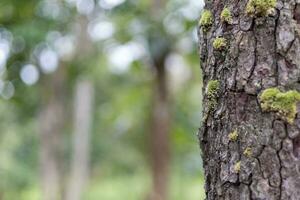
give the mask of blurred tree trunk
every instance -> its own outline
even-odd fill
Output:
[[[63,132],[64,126],[65,116],[64,116],[66,107],[64,103],[66,93],[64,89],[65,77],[63,66],[61,66],[54,74],[50,75],[43,80],[40,90],[41,90],[41,106],[39,115],[40,149],[40,158],[41,176],[42,196],[43,200],[57,200],[61,199],[62,181],[61,177],[62,175],[62,169],[61,162],[63,151]]]
[[[278,9],[271,11],[268,16],[249,17],[245,12],[245,7],[248,1],[244,0],[238,1],[226,0],[224,1],[206,1],[206,9],[210,10],[215,19],[210,27],[202,27],[199,31],[199,42],[204,80],[204,114],[203,125],[199,133],[202,148],[206,182],[206,195],[208,200],[224,199],[231,200],[242,199],[295,200],[300,198],[300,174],[299,170],[300,166],[300,115],[295,116],[295,121],[286,122],[281,111],[267,112],[262,110],[260,97],[267,88],[276,87],[283,92],[293,89],[300,92],[300,39],[299,35],[300,25],[300,5],[292,1],[277,1]],[[222,23],[219,16],[225,5],[231,10],[233,19],[231,25]],[[212,43],[216,37],[224,37],[227,43],[222,49],[214,49]]]
[[[82,199],[83,193],[89,178],[88,173],[89,175],[90,139],[89,141],[90,136],[93,114],[94,87],[91,80],[86,79],[84,80],[77,80],[77,83],[75,87],[74,104],[74,125],[72,137],[73,137],[73,146],[70,176],[65,196],[67,200],[78,200]],[[80,15],[76,20],[79,26],[78,32],[76,37],[78,42],[76,50],[75,57],[78,62],[85,60],[89,55],[93,55],[93,46],[91,42],[87,33],[89,21],[86,16]]]
[[[94,95],[93,86],[90,81],[79,81],[76,86],[75,90],[74,103],[74,124],[73,147],[73,155],[71,167],[71,174],[67,192],[66,196],[66,200],[78,200],[82,199],[82,192],[85,187],[89,172],[90,139],[90,135],[92,120],[93,103]]]
[[[169,140],[170,118],[168,100],[168,91],[166,79],[166,72],[165,67],[163,63],[155,66],[156,72],[154,89],[153,94],[152,128],[151,135],[151,147],[152,167],[153,185],[152,192],[150,198],[152,200],[167,200],[167,192],[169,168],[170,157],[169,152]]]
[[[153,62],[154,76],[153,100],[152,123],[150,141],[152,168],[152,190],[149,197],[150,200],[168,200],[168,184],[169,176],[170,154],[169,140],[170,124],[170,113],[168,97],[169,93],[167,81],[167,72],[165,66],[165,61],[170,51],[170,44],[168,39],[162,30],[151,30],[148,39],[151,58]],[[151,9],[153,19],[160,20],[165,6],[165,0],[153,0]]]

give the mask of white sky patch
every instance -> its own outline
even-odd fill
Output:
[[[54,72],[58,67],[59,63],[58,56],[56,52],[48,48],[41,50],[38,60],[39,60],[39,64],[43,73],[47,73],[46,74]]]
[[[47,33],[46,40],[47,43],[52,43],[57,39],[63,36],[62,35],[59,31],[51,31]]]
[[[20,76],[23,82],[28,85],[32,85],[36,83],[38,81],[39,77],[39,72],[36,66],[35,66],[31,64],[26,64],[28,65],[23,66],[20,73]]]
[[[120,5],[126,1],[127,0],[99,0],[99,6],[105,9],[112,9],[117,6]]]
[[[15,37],[12,45],[11,50],[11,51],[15,53],[19,53],[23,51],[25,48],[25,42],[24,38],[20,37],[16,37],[16,39]]]
[[[91,14],[93,11],[95,7],[95,3],[94,0],[77,0],[76,4],[77,10],[80,14],[87,15]]]
[[[109,68],[111,72],[117,74],[121,74],[127,72],[132,62],[140,59],[145,55],[145,51],[144,47],[140,44],[136,42],[129,42],[129,43],[111,48],[108,53],[108,57],[110,62]]]
[[[171,84],[172,88],[176,89],[180,87],[180,85],[181,85],[190,78],[191,74],[191,72],[184,59],[180,54],[172,53],[174,54],[171,54],[167,57],[165,65],[169,75],[171,82]]]
[[[1,94],[4,88],[5,82],[4,81],[0,79],[0,94]]]
[[[190,37],[183,37],[177,42],[176,47],[181,51],[179,52],[190,53],[192,52],[194,47],[193,42]]]
[[[76,5],[77,0],[64,0],[71,5]]]
[[[183,32],[185,28],[184,25],[184,23],[181,17],[176,15],[177,14],[171,13],[173,14],[170,14],[165,18],[163,22],[164,26],[168,33],[175,35],[179,34]]]
[[[5,66],[7,58],[5,53],[3,49],[2,50],[0,46],[0,69],[4,68],[2,67]]]
[[[194,43],[197,43],[198,41],[198,37],[197,28],[195,27],[192,31],[192,38]]]
[[[132,33],[132,35],[144,34],[145,30],[145,26],[141,21],[137,19],[135,19],[131,20],[131,21],[128,28],[130,33]]]
[[[39,10],[41,15],[48,18],[57,19],[61,17],[63,13],[63,10],[59,2],[60,1],[54,0],[44,0],[40,2],[39,6]]]
[[[60,60],[68,61],[73,58],[75,51],[76,44],[76,40],[75,36],[70,34],[64,35],[57,31],[52,31],[47,34],[47,43],[46,43],[39,45],[38,50],[37,48],[38,53],[37,54],[44,49],[48,49],[50,47],[48,46],[53,47],[53,49],[57,54]]]
[[[61,36],[55,39],[53,43],[54,47],[58,54],[59,58],[65,61],[67,61],[71,59],[75,52],[75,39],[73,36],[69,35],[65,36]]]
[[[1,94],[2,97],[7,100],[13,97],[15,90],[15,89],[14,85],[10,82],[5,82],[3,85],[2,89]]]
[[[115,33],[115,29],[114,24],[108,21],[94,21],[90,23],[88,27],[88,31],[90,38],[94,41],[99,41],[107,39],[111,37]]]
[[[187,4],[185,6],[180,9],[180,13],[187,19],[193,21],[191,20],[195,20],[199,18],[199,14],[202,9],[203,9],[204,5],[204,1],[202,0],[189,0]]]
[[[122,114],[122,115],[118,117],[115,121],[115,126],[114,126],[116,130],[117,133],[121,135],[122,134],[126,133],[130,128],[132,126],[132,122],[131,118],[127,115],[126,114]]]
[[[0,70],[1,70],[6,66],[7,60],[9,56],[10,52],[10,45],[9,41],[8,41],[4,39],[0,39]]]

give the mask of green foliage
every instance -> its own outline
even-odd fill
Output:
[[[199,24],[200,25],[205,29],[203,30],[206,30],[212,25],[213,21],[213,16],[211,12],[212,11],[207,10],[204,10],[202,14],[200,19]]]
[[[276,4],[276,0],[249,0],[246,7],[246,12],[248,15],[255,16],[267,16],[271,10],[275,8]]]
[[[297,91],[293,90],[286,92],[282,92],[277,88],[270,88],[265,90],[264,90],[260,97],[260,101],[263,111],[275,112],[281,119],[286,121],[291,124],[294,122],[294,119],[297,112],[297,105],[296,105],[300,100],[300,93]]]
[[[206,94],[207,94],[209,110],[214,109],[217,103],[218,94],[220,89],[220,82],[217,80],[212,80],[208,82]]]
[[[224,49],[226,47],[227,43],[226,44],[226,39],[222,37],[218,37],[213,41],[213,45],[214,49],[219,50]]]
[[[231,10],[230,12],[229,8],[226,7],[222,10],[221,15],[221,21],[226,23],[230,24],[232,23],[232,19]]]
[[[238,134],[237,130],[235,130],[229,134],[228,137],[230,141],[236,141],[237,140],[239,135]]]
[[[97,200],[101,199],[106,200],[120,200],[120,195],[123,199],[134,200],[139,200],[144,199],[148,195],[149,189],[151,186],[151,175],[148,171],[144,170],[137,170],[132,174],[120,174],[116,176],[113,172],[108,173],[104,173],[100,176],[94,177],[94,179],[84,196],[83,199],[90,200]],[[188,173],[171,168],[170,172],[170,176],[172,177],[170,181],[169,194],[171,200],[181,200],[185,199],[194,200],[205,199],[205,194],[204,187],[199,187],[199,185],[204,184],[204,177],[200,174],[196,174],[196,176],[191,175]],[[129,189],[123,185],[130,185],[133,187]],[[102,171],[102,168],[99,169]],[[180,189],[177,188],[180,186]]]

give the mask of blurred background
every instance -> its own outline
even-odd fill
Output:
[[[201,113],[201,89],[202,83],[197,50],[197,22],[204,3],[199,0],[25,0],[0,0],[0,164],[0,200],[145,200],[197,200],[204,199],[204,194],[201,158],[196,133],[200,125]]]

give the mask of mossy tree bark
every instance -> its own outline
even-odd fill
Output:
[[[248,0],[227,0],[219,1],[206,1],[206,9],[212,12],[213,23],[207,27],[199,27],[199,44],[201,63],[204,79],[204,114],[202,127],[199,132],[199,136],[202,150],[206,181],[206,194],[208,200],[225,199],[231,200],[236,199],[242,199],[295,200],[300,198],[300,121],[299,106],[294,120],[289,122],[280,117],[280,112],[267,112],[262,110],[260,96],[265,89],[275,87],[283,92],[293,90],[300,91],[300,0],[277,1],[275,10],[269,10],[267,15],[248,16],[245,11]],[[232,20],[229,24],[222,22],[220,15],[224,7],[230,8]],[[226,47],[219,49],[213,48],[213,40],[218,37],[226,38]],[[219,84],[216,91],[209,91],[208,85],[210,80],[218,80]]]

